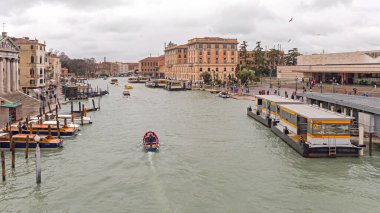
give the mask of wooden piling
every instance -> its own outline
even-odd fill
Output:
[[[6,131],[9,132],[9,123],[7,121],[7,124],[5,126]]]
[[[52,136],[51,129],[51,125],[48,125],[48,134],[47,138],[51,138]],[[58,126],[57,124],[57,128],[60,128]]]
[[[93,109],[96,110],[95,101],[96,100],[92,99]]]
[[[46,102],[48,103],[49,114],[50,113],[52,112],[50,104],[50,102]]]
[[[11,142],[12,150],[11,154],[12,152],[11,156],[12,154],[12,169],[16,168],[15,167],[15,143],[12,138]]]
[[[60,138],[61,138],[60,127],[59,128],[60,124],[58,119],[57,121],[57,137]]]
[[[59,107],[59,109],[61,109],[61,105],[58,97],[57,96],[56,101]]]
[[[27,135],[26,140],[25,154],[25,158],[28,159],[29,145],[29,135]]]
[[[45,121],[48,121],[49,119],[49,117],[46,113],[45,115]]]
[[[100,112],[100,98],[98,98],[98,109]]]
[[[6,176],[5,161],[5,155],[4,150],[1,150],[1,157],[2,173],[2,180],[4,181],[6,180]]]
[[[71,113],[73,113],[73,102],[71,100],[70,104],[71,102]]]
[[[45,106],[45,102],[44,100],[42,110],[43,114],[46,114],[45,110],[46,104]]]
[[[373,145],[372,140],[372,133],[369,133],[369,156],[372,156],[372,149]]]
[[[36,183],[39,184],[41,183],[41,165],[40,165],[41,163],[40,158],[41,156],[39,144],[37,141],[35,154],[36,160]]]
[[[39,111],[39,116],[37,117],[42,117],[42,108],[40,106]]]
[[[57,122],[59,118],[58,117],[58,106],[56,106],[55,113],[55,117]]]
[[[71,123],[74,123],[74,113],[72,111],[71,116]]]
[[[77,111],[81,111],[81,102],[78,103],[79,107],[79,110]]]
[[[81,125],[83,126],[84,125],[83,121],[84,111],[85,110],[81,111]],[[84,110],[84,106],[83,104],[83,108]]]
[[[67,118],[64,118],[64,126],[62,127],[67,128],[68,128],[67,123]]]
[[[21,134],[22,134],[22,125],[20,121],[18,124],[18,133]]]

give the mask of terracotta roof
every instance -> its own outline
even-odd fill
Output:
[[[21,38],[16,38],[12,37],[11,39],[13,40],[15,44],[37,44],[45,46],[45,44],[39,43],[37,39],[33,40],[31,40],[27,37]]]
[[[159,61],[160,60],[160,56],[158,57],[148,57],[141,60],[138,62],[149,61]]]

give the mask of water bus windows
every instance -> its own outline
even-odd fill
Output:
[[[281,110],[280,113],[280,115],[281,119],[282,119],[294,125],[295,127],[297,124],[297,116],[295,115],[293,115],[285,111]]]
[[[312,134],[313,135],[349,135],[349,124],[321,124],[309,123],[308,128],[308,133]]]

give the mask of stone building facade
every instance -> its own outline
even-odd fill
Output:
[[[15,92],[19,90],[19,81],[20,77],[19,72],[19,49],[11,39],[7,35],[7,33],[3,32],[0,38],[0,94],[9,93]]]
[[[278,66],[278,78],[283,79],[308,78],[312,78],[319,82],[321,81],[326,83],[331,82],[350,84],[361,84],[363,81],[366,84],[375,83],[380,84],[380,51],[359,51],[355,52],[338,53],[324,54],[304,55],[297,57],[298,63],[296,66]]]
[[[213,80],[227,81],[230,76],[234,78],[238,61],[237,39],[229,39],[214,37],[207,37],[203,38],[195,38],[188,40],[188,43],[184,45],[178,45],[171,43],[165,48],[165,76],[171,79],[195,81],[202,81],[201,76],[202,72],[209,72],[211,75]]]
[[[46,83],[45,72],[46,74],[46,54],[45,50],[46,46],[44,43],[40,43],[37,39],[32,40],[27,37],[21,38],[12,38],[14,42],[20,50],[19,59],[20,57],[20,66],[19,64],[20,72],[20,85],[25,93],[40,93],[44,91]]]

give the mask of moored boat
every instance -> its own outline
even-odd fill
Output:
[[[12,140],[16,149],[23,149],[27,148],[27,143],[29,149],[35,149],[37,144],[36,137],[37,139],[36,134],[16,134],[12,136]],[[47,135],[49,136],[39,136],[38,134],[39,140],[38,138],[39,147],[42,149],[54,149],[61,148],[63,144],[63,140]],[[9,134],[7,133],[2,133],[0,136],[0,147],[3,148],[10,148],[10,141],[3,138],[3,136],[8,137],[9,137],[9,135],[5,136],[4,134]]]
[[[224,98],[230,98],[231,97],[229,93],[228,95],[228,92],[220,92],[218,95],[219,97]]]
[[[147,131],[149,132],[146,132],[143,138],[143,143],[144,149],[148,152],[154,152],[158,151],[159,147],[159,139],[157,135],[153,132],[151,131]]]
[[[20,129],[12,127],[11,129],[12,133],[13,134],[34,134],[43,135],[51,135],[57,137],[57,136],[64,137],[73,137],[77,135],[78,133],[78,129],[76,129],[68,127],[63,127],[57,128],[57,126],[56,125],[36,124],[29,124],[28,128],[26,129],[21,129],[21,133],[20,133]]]

